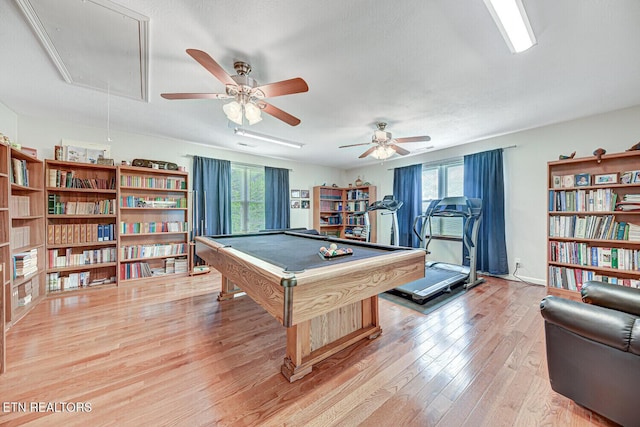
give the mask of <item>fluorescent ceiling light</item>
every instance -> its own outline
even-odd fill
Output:
[[[303,147],[303,144],[301,144],[274,137],[253,132],[244,129],[238,128],[234,128],[234,134],[238,135],[273,143],[281,145],[299,149]]]
[[[536,39],[531,27],[525,10],[521,0],[484,0],[487,7],[507,44],[512,52],[517,53],[523,52],[536,44]]]

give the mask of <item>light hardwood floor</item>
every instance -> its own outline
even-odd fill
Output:
[[[220,276],[215,273],[156,286],[124,286],[47,298],[7,333],[7,372],[0,376],[0,421],[1,425],[92,426],[228,425],[307,426],[609,426],[613,424],[551,391],[546,370],[543,325],[538,306],[545,288],[493,278],[427,316],[380,299],[383,334],[377,339],[358,344],[321,363],[310,375],[290,385],[280,373],[285,346],[285,328],[247,297],[217,303]],[[55,409],[62,412],[30,412],[32,402],[44,402],[40,410]],[[86,412],[65,412],[82,404]],[[46,403],[58,405],[47,409]]]

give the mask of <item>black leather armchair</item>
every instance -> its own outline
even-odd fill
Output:
[[[545,297],[541,302],[541,313],[545,322],[546,349],[549,374],[552,389],[589,409],[625,426],[640,426],[640,402],[637,397],[640,390],[640,289],[630,288],[590,280],[583,286],[581,292],[584,303],[552,296]]]

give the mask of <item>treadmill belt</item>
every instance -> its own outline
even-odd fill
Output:
[[[414,300],[418,301],[422,301],[435,294],[467,279],[469,273],[462,273],[433,266],[426,269],[425,273],[425,277],[395,288],[399,292],[407,294]]]

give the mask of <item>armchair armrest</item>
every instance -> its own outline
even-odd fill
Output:
[[[638,316],[640,316],[640,289],[632,288],[595,281],[588,281],[583,286],[581,292],[582,300],[587,303],[620,311]]]
[[[623,351],[628,351],[633,328],[636,317],[626,313],[612,310],[598,306],[552,296],[547,296],[540,302],[541,313],[545,321],[555,324],[578,335]]]

